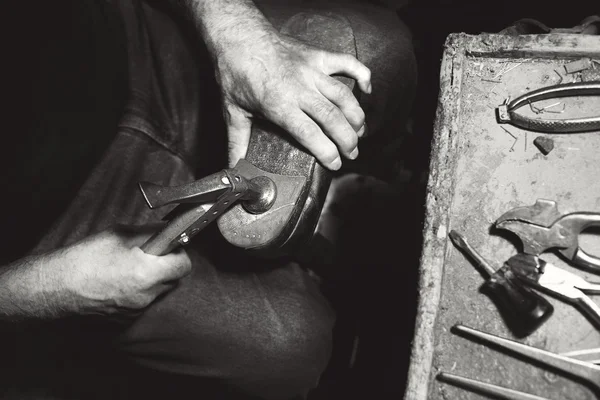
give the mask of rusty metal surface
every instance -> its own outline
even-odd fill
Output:
[[[480,274],[450,242],[446,235],[453,228],[466,235],[485,258],[497,261],[496,267],[516,253],[520,243],[491,229],[495,220],[511,208],[533,204],[539,198],[556,200],[562,213],[581,211],[600,212],[600,166],[597,155],[600,144],[600,132],[559,135],[540,134],[498,124],[493,110],[506,100],[538,88],[578,78],[564,73],[564,65],[582,57],[600,58],[600,38],[574,35],[533,35],[526,37],[510,37],[499,35],[473,36],[458,34],[448,38],[442,67],[440,100],[434,137],[427,200],[427,210],[421,266],[420,301],[406,399],[482,399],[487,398],[434,380],[439,370],[554,399],[590,400],[598,398],[590,388],[582,383],[453,335],[449,330],[453,325],[460,323],[503,337],[512,338],[490,299],[478,291],[483,281]],[[548,297],[555,309],[554,315],[538,330],[521,342],[557,353],[600,347],[600,331],[570,304]],[[550,115],[555,118],[598,112],[600,108],[600,98],[576,98],[564,99],[564,111]],[[600,281],[600,276],[575,268],[553,254],[544,254],[543,259],[592,281]],[[600,242],[595,235],[583,234],[580,239],[582,247],[591,253],[600,254]],[[555,147],[551,153],[543,155],[532,142],[538,136],[552,137]],[[563,106],[544,101],[535,106],[551,111],[563,110]],[[591,297],[600,304],[599,296]],[[562,68],[562,75],[555,72]]]

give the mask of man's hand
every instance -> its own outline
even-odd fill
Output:
[[[64,278],[64,286],[71,294],[77,312],[83,314],[110,314],[134,312],[145,308],[161,294],[173,288],[179,280],[191,271],[191,261],[183,249],[163,256],[155,256],[144,253],[139,247],[150,237],[150,233],[139,233],[122,229],[107,231],[90,237],[76,244],[65,251]]]
[[[179,280],[191,271],[191,261],[183,250],[163,256],[146,255],[139,247],[151,235],[130,230],[121,229],[106,231],[89,237],[72,245],[49,254],[26,258],[4,268],[0,276],[0,319],[55,318],[78,314],[127,315],[134,314],[148,306],[161,294],[173,288]]]
[[[186,3],[215,61],[217,79],[221,87],[226,122],[228,127],[230,164],[234,165],[246,153],[250,135],[252,119],[256,117],[265,118],[285,129],[326,167],[335,170],[341,168],[342,156],[353,160],[358,154],[357,141],[364,132],[364,112],[348,87],[329,75],[340,74],[356,79],[361,90],[367,93],[371,92],[370,71],[353,56],[320,50],[278,33],[250,0],[187,0]]]
[[[332,74],[341,74],[353,77],[364,92],[370,92],[370,71],[352,56],[327,52],[308,46],[289,37],[271,32],[241,45],[236,49],[229,49],[222,54],[218,62],[217,75],[222,91],[226,123],[228,127],[230,159],[232,166],[245,155],[250,136],[252,117],[258,116],[268,119],[287,131],[325,166],[334,170],[340,169],[342,162],[341,156],[351,159],[358,157],[358,139],[364,133],[365,114],[348,86],[331,77]]]

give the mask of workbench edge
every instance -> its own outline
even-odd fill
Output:
[[[423,233],[423,245],[420,262],[417,314],[405,395],[405,400],[427,400],[430,383],[435,341],[435,326],[441,290],[448,229],[449,212],[454,193],[455,161],[447,155],[456,148],[459,135],[457,135],[463,65],[466,55],[466,43],[473,39],[466,34],[450,34],[446,40],[440,73],[440,87],[430,157],[429,176],[425,206],[426,212]],[[445,215],[445,220],[435,220],[438,215]]]
[[[471,35],[460,33],[455,35],[465,42],[467,54],[471,56],[507,58],[567,58],[578,59],[584,57],[593,57],[597,56],[600,43],[600,36],[589,35],[558,33],[513,36],[507,35],[486,33],[478,35]]]

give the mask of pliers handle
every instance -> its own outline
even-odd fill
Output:
[[[600,82],[580,82],[574,83],[561,84],[537,89],[520,96],[509,102],[500,106],[496,109],[497,115],[497,119],[499,123],[509,123],[525,129],[549,133],[567,133],[586,132],[600,130],[600,115],[592,117],[565,119],[552,119],[532,118],[517,113],[516,110],[525,105],[537,101],[554,98],[564,97],[579,96],[600,95]]]
[[[596,294],[600,294],[600,284],[589,282],[577,275],[548,263],[536,256],[528,254],[520,253],[510,258],[507,262],[511,270],[520,280],[529,285],[549,293],[575,305],[588,315],[600,331],[600,307],[590,298],[584,293]]]
[[[575,264],[584,268],[600,272],[600,258],[589,254],[580,247],[578,238],[581,232],[591,227],[600,227],[600,214],[589,212],[577,212],[566,215],[556,222],[553,228],[559,232],[567,232],[564,241],[570,244],[565,248],[558,249],[560,253]]]

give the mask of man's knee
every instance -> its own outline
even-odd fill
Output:
[[[242,338],[244,331],[237,339],[246,345],[245,353],[254,352],[251,363],[244,363],[244,374],[232,382],[234,386],[265,399],[288,399],[304,394],[318,385],[320,377],[329,362],[334,318],[332,313],[321,304],[309,304],[302,300],[295,300],[291,296],[289,308],[278,316],[271,315],[264,327],[264,333],[256,337]]]
[[[149,309],[125,334],[120,342],[121,350],[138,364],[154,369],[175,374],[217,379],[243,392],[268,399],[285,399],[302,394],[315,387],[329,360],[334,319],[332,310],[305,273],[297,268],[286,268],[279,272],[268,273],[268,277],[249,273],[244,279],[233,275],[210,272],[206,268],[196,267],[192,276],[174,292]]]

